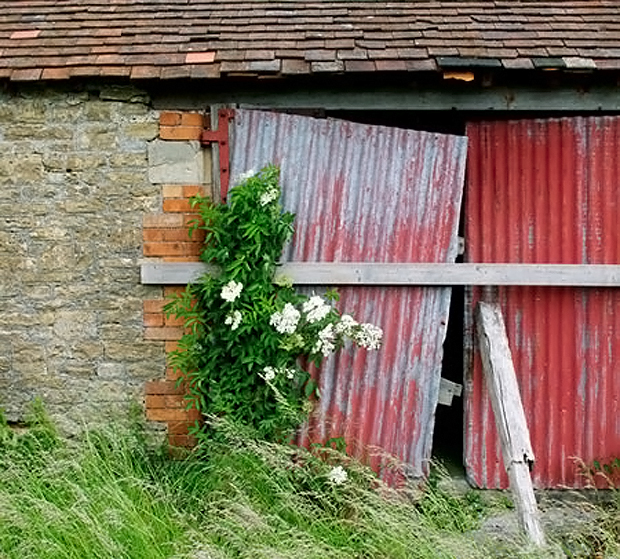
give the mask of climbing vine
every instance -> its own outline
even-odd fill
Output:
[[[201,259],[218,271],[206,274],[166,305],[165,312],[184,319],[186,330],[177,350],[171,354],[171,364],[180,371],[189,388],[192,404],[207,416],[221,416],[255,430],[258,436],[270,440],[285,440],[309,414],[311,397],[319,395],[317,386],[306,369],[311,362],[319,366],[324,358],[351,342],[368,349],[377,349],[381,344],[382,330],[371,324],[359,323],[349,314],[342,314],[333,306],[338,297],[336,292],[308,296],[298,292],[289,281],[275,278],[278,264],[285,243],[290,240],[294,230],[294,215],[283,210],[280,201],[279,168],[270,165],[257,172],[246,173],[231,190],[227,203],[217,204],[206,198],[196,197],[191,201],[201,217],[191,225],[191,231],[204,228],[206,236]],[[200,433],[203,437],[209,435],[207,425]]]

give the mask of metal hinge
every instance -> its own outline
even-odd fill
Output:
[[[201,144],[204,146],[217,143],[219,154],[220,195],[224,202],[227,196],[230,179],[230,158],[229,135],[229,125],[234,117],[234,109],[219,109],[218,114],[217,129],[204,129],[201,135]]]

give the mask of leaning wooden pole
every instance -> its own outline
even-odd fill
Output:
[[[480,302],[477,307],[476,320],[484,374],[490,394],[496,424],[500,437],[504,461],[521,526],[529,538],[536,544],[542,546],[545,541],[531,479],[530,472],[534,462],[534,455],[509,346],[504,322],[499,305]]]

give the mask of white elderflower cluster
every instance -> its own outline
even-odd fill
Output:
[[[230,280],[221,290],[221,296],[224,300],[232,303],[238,298],[243,288],[243,284],[234,280]]]
[[[284,375],[289,380],[294,378],[295,373],[295,369],[282,367],[280,368],[276,368],[269,366],[263,367],[264,377],[265,381],[271,381],[278,375]]]
[[[276,374],[276,370],[275,368],[270,366],[267,366],[263,368],[264,376],[265,381],[271,381],[275,378]]]
[[[367,323],[363,323],[358,328],[353,337],[356,343],[361,346],[371,350],[375,350],[380,348],[383,335],[382,329],[372,324]]]
[[[240,184],[253,177],[256,173],[255,169],[251,169],[241,174],[237,177],[236,183]]]
[[[302,310],[306,315],[307,321],[312,324],[321,320],[329,314],[331,307],[324,301],[322,297],[316,295],[311,297],[308,301],[304,302],[302,306]]]
[[[242,315],[240,311],[236,310],[230,314],[226,317],[225,321],[225,325],[229,325],[232,331],[236,330],[239,326],[242,320]]]
[[[292,304],[286,303],[286,304],[281,312],[274,312],[270,318],[270,325],[274,327],[276,331],[282,334],[293,334],[295,331],[299,322],[301,314]]]
[[[318,334],[318,338],[312,350],[313,353],[320,353],[324,356],[327,356],[335,351],[335,344],[334,342],[336,333],[335,333],[333,324],[330,323],[321,330],[320,330]]]
[[[343,335],[351,338],[354,336],[356,328],[360,325],[352,316],[347,314],[343,314],[340,318],[340,320],[335,326],[335,330],[338,335]]]
[[[336,485],[340,485],[346,482],[348,478],[348,475],[346,471],[341,465],[335,467],[329,472],[328,477],[329,480]]]
[[[272,202],[278,198],[279,194],[278,189],[272,187],[261,194],[259,200],[260,206],[264,206]]]

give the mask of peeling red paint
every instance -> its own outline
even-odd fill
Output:
[[[620,157],[620,120],[617,116],[475,123],[468,126],[469,145],[466,214],[466,257],[469,262],[495,262],[589,264],[620,264]],[[620,430],[618,426],[620,378],[620,289],[537,287],[508,287],[498,289],[536,458],[533,476],[536,487],[581,487],[587,482],[580,474],[576,459],[589,463],[620,456]],[[469,478],[480,487],[507,487],[507,481],[488,397],[483,382],[478,355],[467,382],[466,411],[466,465]],[[474,303],[481,291],[474,291]]]

